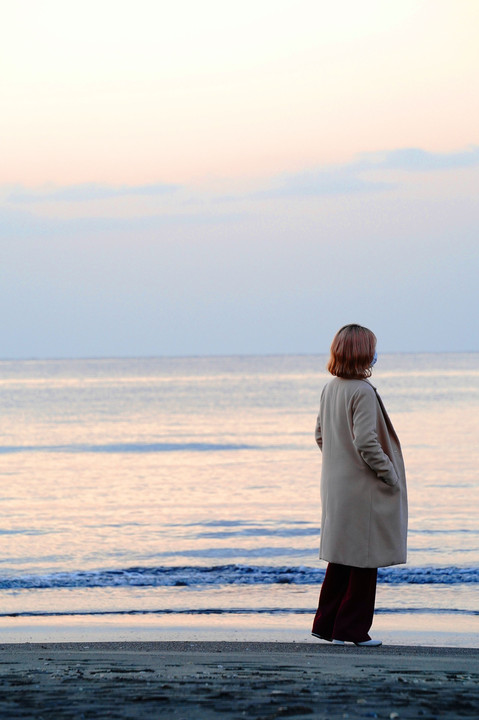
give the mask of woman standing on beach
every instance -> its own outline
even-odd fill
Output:
[[[404,465],[399,441],[379,395],[367,379],[376,360],[376,337],[369,329],[351,323],[340,329],[332,341],[328,370],[334,376],[323,389],[315,436],[322,453],[321,495],[322,507],[320,558],[328,561],[312,631],[314,636],[336,643],[352,642],[357,645],[378,646],[382,641],[370,639],[369,632],[373,620],[377,577],[377,568],[406,562],[407,522],[407,497]]]

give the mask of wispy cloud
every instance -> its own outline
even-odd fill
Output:
[[[86,183],[61,187],[49,185],[31,189],[20,186],[3,188],[3,201],[12,208],[48,202],[59,203],[77,203],[125,198],[151,198],[173,195],[182,202],[179,215],[187,215],[195,209],[202,213],[205,202],[215,204],[243,200],[263,200],[289,198],[315,198],[335,196],[348,196],[369,193],[380,193],[394,190],[402,181],[397,172],[439,172],[479,166],[479,146],[472,146],[466,149],[448,153],[436,153],[417,148],[404,148],[385,151],[364,153],[341,165],[325,165],[294,173],[286,173],[263,179],[254,191],[230,195],[223,195],[181,185],[162,183],[142,185],[109,185],[97,183]],[[169,207],[168,214],[173,211]]]
[[[140,197],[162,195],[178,191],[178,186],[171,184],[161,184],[163,183],[134,186],[123,185],[119,186],[112,186],[95,183],[85,183],[61,187],[43,187],[32,190],[20,188],[12,191],[7,197],[8,202],[26,204],[51,201],[58,202],[80,202],[109,199],[127,196]]]
[[[465,168],[479,166],[479,146],[473,146],[465,150],[448,153],[435,153],[426,151],[419,148],[406,148],[383,152],[367,153],[360,156],[360,160],[350,166],[358,171],[363,171],[376,169],[393,170],[403,170],[413,172],[423,172]]]
[[[290,197],[305,197],[343,195],[387,190],[394,186],[390,183],[371,181],[360,177],[355,165],[333,168],[320,168],[299,173],[283,175],[276,179],[270,188],[258,191],[248,196],[254,199],[283,198]]]
[[[181,228],[209,226],[231,227],[245,221],[246,213],[223,212],[219,213],[198,211],[185,213],[135,214],[128,217],[116,216],[99,217],[90,215],[69,218],[39,215],[29,210],[4,207],[0,206],[0,247],[14,240],[34,238],[33,242],[41,242],[58,238],[82,236],[89,237],[93,234],[103,233],[107,237],[113,233],[137,238],[138,232],[145,236],[155,234],[166,228]]]
[[[350,163],[334,166],[321,166],[301,173],[283,174],[270,181],[270,186],[248,196],[254,199],[260,199],[293,197],[304,198],[339,195],[345,195],[385,191],[393,189],[399,184],[397,178],[387,182],[383,175],[381,180],[371,180],[371,171],[396,171],[421,172],[440,171],[479,166],[479,147],[473,146],[465,150],[448,153],[435,153],[416,148],[405,148],[382,152],[364,153]]]

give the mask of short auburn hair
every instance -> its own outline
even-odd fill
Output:
[[[350,324],[342,327],[336,334],[331,344],[330,357],[327,368],[331,374],[341,378],[364,379],[371,376],[371,366],[374,356],[377,340],[373,332],[362,326],[355,324]]]

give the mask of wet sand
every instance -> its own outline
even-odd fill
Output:
[[[34,718],[38,720],[105,718],[155,718],[194,720],[253,718],[259,720],[290,717],[299,718],[386,718],[393,720],[404,718],[451,719],[479,717],[479,649],[459,648],[384,646],[376,649],[333,646],[325,643],[203,642],[29,643],[0,645],[0,718]]]

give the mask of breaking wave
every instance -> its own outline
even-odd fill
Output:
[[[188,587],[240,585],[266,585],[279,584],[302,585],[319,585],[324,577],[324,569],[302,566],[271,566],[228,564],[209,566],[178,566],[132,567],[121,569],[107,569],[39,574],[27,574],[19,576],[0,576],[0,590],[7,590],[81,588],[139,587]],[[455,566],[439,567],[406,567],[381,568],[378,572],[378,582],[383,584],[404,585],[454,585],[479,583],[479,567],[459,567]]]

